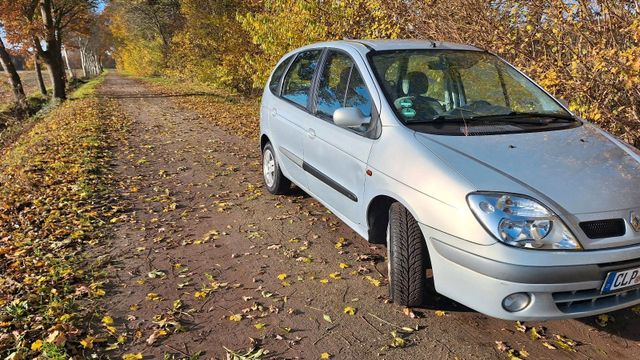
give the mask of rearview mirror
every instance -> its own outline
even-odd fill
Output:
[[[361,110],[357,108],[353,107],[345,107],[336,109],[333,115],[333,122],[337,125],[343,127],[357,127],[369,123],[371,117],[365,117]]]

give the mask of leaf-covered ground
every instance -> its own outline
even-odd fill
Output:
[[[422,309],[404,309],[387,301],[385,247],[367,244],[316,201],[295,188],[289,196],[272,196],[263,191],[257,137],[258,101],[164,81],[146,82],[111,74],[101,89],[102,98],[114,100],[132,121],[129,135],[116,152],[116,188],[127,211],[113,220],[114,238],[108,251],[110,276],[106,295],[91,327],[95,337],[106,332],[123,341],[106,348],[96,346],[97,356],[120,358],[210,359],[325,358],[350,359],[378,358],[401,359],[429,358],[444,359],[532,358],[536,359],[603,358],[637,358],[640,354],[640,315],[630,309],[598,318],[523,324],[493,319],[472,311],[432,292],[431,301]]]
[[[288,196],[273,196],[263,191],[257,135],[259,102],[207,89],[157,80],[144,82],[112,73],[98,89],[98,96],[70,101],[43,119],[1,155],[0,170],[0,333],[2,356],[54,358],[181,359],[417,359],[537,359],[606,358],[633,359],[640,357],[640,308],[583,320],[519,323],[498,320],[476,313],[433,292],[424,308],[404,309],[387,301],[385,248],[368,244],[311,197],[296,189]]]
[[[61,359],[71,356],[84,357],[81,344],[87,333],[85,323],[91,315],[95,300],[105,296],[103,267],[104,259],[93,250],[105,241],[107,233],[106,223],[118,209],[113,206],[110,164],[112,159],[110,148],[124,123],[111,102],[100,101],[90,96],[78,100],[67,102],[43,118],[34,120],[35,124],[12,145],[2,150],[0,163],[0,356],[14,359],[31,358],[40,355],[44,358]]]

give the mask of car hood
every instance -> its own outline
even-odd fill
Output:
[[[457,171],[479,190],[528,193],[571,214],[600,213],[625,209],[640,209],[640,157],[638,152],[617,142],[612,136],[590,124],[570,129],[529,133],[477,136],[446,136],[416,133],[416,138],[443,161]]]

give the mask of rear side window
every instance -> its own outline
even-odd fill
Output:
[[[313,77],[321,54],[321,50],[312,50],[300,53],[295,59],[289,69],[284,79],[281,96],[303,107],[307,107],[309,99],[309,95],[312,84]]]
[[[270,90],[275,94],[279,94],[281,80],[284,73],[289,63],[291,62],[292,56],[290,56],[279,64],[274,71],[270,81],[269,86]]]
[[[361,110],[364,116],[371,116],[372,103],[370,95],[359,72],[352,59],[347,55],[340,52],[331,52],[327,58],[326,62],[320,77],[317,94],[316,109],[317,113],[331,119],[336,109],[343,107],[355,107]]]

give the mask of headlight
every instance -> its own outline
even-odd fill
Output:
[[[471,193],[467,198],[470,208],[481,223],[494,237],[506,244],[516,247],[522,248],[552,250],[578,250],[582,249],[581,245],[558,216],[540,203],[532,199],[517,195],[498,193]]]

